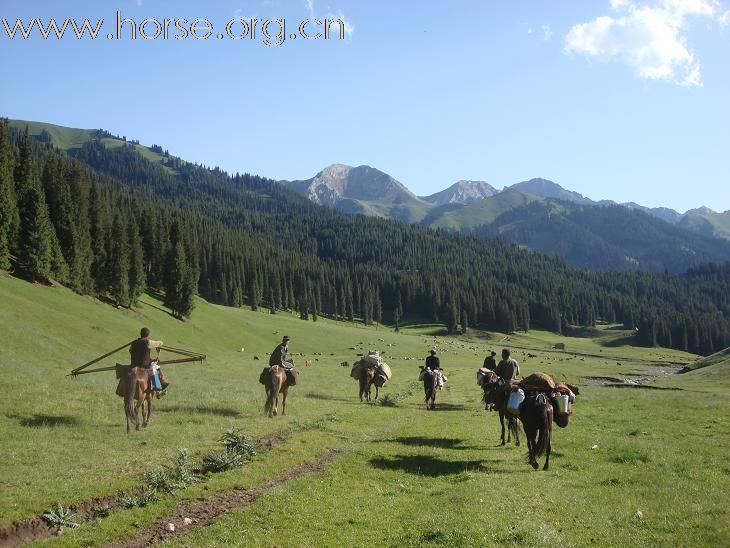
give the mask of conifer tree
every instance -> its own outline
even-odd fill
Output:
[[[9,257],[16,240],[19,223],[19,215],[17,207],[14,179],[13,175],[14,167],[14,153],[10,138],[7,120],[0,118],[0,269],[10,269]]]
[[[143,257],[142,239],[135,219],[130,215],[127,225],[127,229],[129,249],[129,301],[132,306],[137,305],[139,297],[143,294],[146,287],[146,280]]]

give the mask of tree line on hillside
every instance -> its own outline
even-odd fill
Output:
[[[641,344],[668,346],[706,354],[730,344],[730,265],[710,265],[681,276],[638,272],[591,272],[569,266],[564,260],[533,253],[503,242],[419,228],[407,224],[362,216],[350,216],[316,206],[272,181],[252,175],[230,175],[165,154],[160,164],[146,159],[130,143],[109,147],[96,138],[66,155],[50,145],[3,125],[0,129],[0,267],[9,268],[9,255],[16,257],[18,270],[30,279],[54,278],[82,293],[107,298],[121,306],[132,306],[146,288],[165,293],[165,302],[177,317],[190,316],[196,293],[212,303],[295,312],[305,321],[323,316],[343,321],[386,322],[397,327],[404,319],[443,323],[452,334],[477,324],[507,332],[538,326],[560,333],[569,325],[594,325],[598,321],[619,322],[637,331]]]

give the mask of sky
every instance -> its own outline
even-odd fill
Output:
[[[17,18],[26,26],[36,17],[46,26],[52,17],[60,28],[65,19],[103,21],[97,39],[77,39],[69,25],[63,38],[42,38],[36,26],[27,39],[9,37],[0,20],[0,116],[86,128],[102,128],[149,145],[158,144],[184,159],[233,172],[249,172],[277,179],[308,179],[331,163],[373,166],[395,177],[418,195],[430,195],[462,179],[483,180],[498,188],[540,176],[589,197],[685,210],[705,205],[717,211],[730,210],[730,3],[726,0],[471,0],[431,1],[326,0],[111,0],[1,0],[0,16],[11,30]],[[334,25],[328,38],[313,38],[324,27],[315,21],[342,19],[343,39]],[[214,31],[204,40],[206,23],[198,21],[197,40],[188,27],[197,18],[209,20]],[[284,21],[287,40],[277,39],[281,23],[270,21],[266,40],[261,27],[266,19]],[[131,23],[125,23],[117,40],[117,13],[135,23],[136,37],[131,38]],[[251,18],[259,19],[241,40],[224,34],[228,21],[231,36],[240,37]],[[185,29],[188,37],[175,29],[175,19]],[[167,18],[167,40],[162,33]]]

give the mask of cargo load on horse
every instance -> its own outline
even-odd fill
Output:
[[[359,389],[360,401],[366,400],[370,402],[370,389],[373,384],[376,388],[376,394],[375,399],[377,400],[379,388],[382,388],[392,376],[392,372],[390,367],[382,358],[377,351],[371,351],[353,364],[350,374],[351,377],[359,381],[360,385]]]

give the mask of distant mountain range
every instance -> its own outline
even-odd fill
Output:
[[[730,212],[718,213],[705,207],[681,213],[665,208],[647,208],[635,203],[619,204],[609,201],[596,202],[546,179],[533,179],[498,190],[484,181],[459,181],[445,190],[426,197],[418,197],[404,185],[386,173],[368,166],[353,167],[335,163],[308,180],[279,182],[314,203],[348,212],[395,219],[422,226],[470,233],[480,236],[495,236],[536,251],[563,256],[576,265],[605,270],[668,270],[678,272],[705,262],[730,262]],[[105,131],[76,129],[42,123],[10,120],[12,126],[23,130],[27,125],[37,140],[50,142],[73,156],[89,141],[96,140],[109,149],[131,144],[140,156],[162,167],[166,173],[174,174],[187,163],[155,145],[149,147],[114,136]]]
[[[638,269],[682,271],[701,262],[720,262],[730,260],[730,211],[719,213],[704,207],[680,213],[668,208],[649,208],[633,202],[621,204],[608,200],[597,202],[546,179],[536,178],[509,186],[500,191],[483,181],[461,180],[442,191],[426,197],[418,197],[403,184],[384,172],[368,166],[353,167],[337,164],[326,168],[311,179],[281,183],[316,203],[351,213],[382,216],[430,227],[498,237],[538,251],[565,256],[577,265],[610,270]]]

